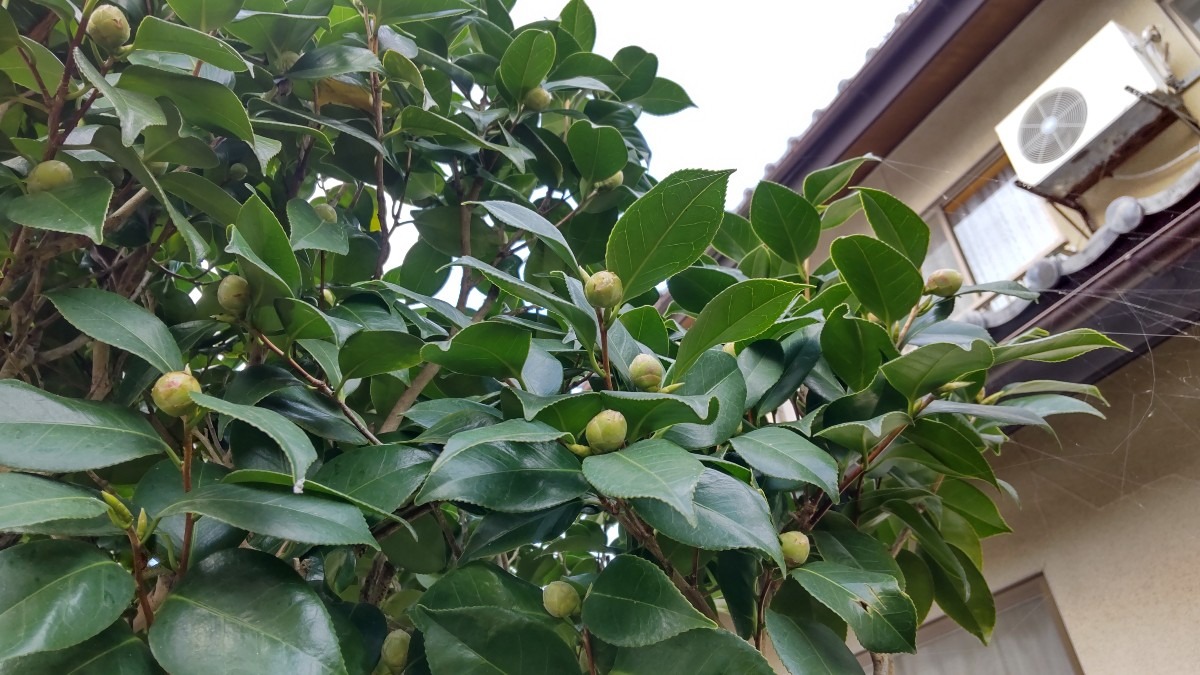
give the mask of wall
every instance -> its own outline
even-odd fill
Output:
[[[1018,434],[998,461],[998,475],[1018,489],[1020,506],[1006,499],[1002,512],[1015,532],[984,542],[985,576],[997,591],[1038,573],[1044,574],[1086,675],[1193,672],[1200,650],[1194,628],[1200,621],[1200,530],[1195,518],[1200,512],[1200,379],[1200,330],[1163,342],[1150,357],[1141,358],[1098,384],[1111,404],[1106,422],[1078,414],[1051,419],[1061,439],[1061,447],[1044,432],[1029,429]]]

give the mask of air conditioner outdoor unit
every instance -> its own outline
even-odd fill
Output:
[[[1130,31],[1111,21],[1093,37],[995,128],[1016,175],[1022,181],[1055,194],[1072,192],[1071,180],[1081,181],[1084,174],[1107,162],[1109,154],[1139,130],[1132,127],[1162,113],[1126,90],[1128,86],[1145,93],[1164,90],[1166,86],[1139,50],[1139,41]],[[1086,167],[1069,167],[1071,163],[1090,149],[1093,156]]]

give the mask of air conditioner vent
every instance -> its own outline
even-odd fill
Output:
[[[1046,92],[1031,104],[1022,119],[1019,132],[1019,146],[1024,157],[1035,164],[1045,164],[1066,156],[1083,135],[1087,120],[1087,103],[1080,91],[1067,87],[1060,87]]]

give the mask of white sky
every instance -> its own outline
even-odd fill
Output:
[[[610,58],[622,47],[635,44],[658,56],[659,74],[681,84],[698,106],[668,117],[643,116],[639,124],[654,154],[650,170],[658,179],[682,168],[737,169],[731,178],[726,203],[731,210],[741,202],[743,192],[761,180],[766,165],[779,159],[786,152],[788,139],[803,132],[811,123],[813,112],[831,102],[840,81],[855,74],[865,61],[866,51],[879,44],[913,0],[741,0],[733,3],[714,0],[588,0],[597,22],[596,52]],[[537,20],[556,17],[568,0],[518,0],[512,14],[517,26]],[[398,266],[415,237],[414,227],[406,224],[393,237],[393,252],[388,268]],[[456,288],[457,268],[446,288]]]

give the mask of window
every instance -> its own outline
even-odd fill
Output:
[[[1200,35],[1200,0],[1162,0],[1163,4],[1168,8],[1169,12],[1176,21],[1187,26],[1195,34]]]
[[[918,652],[914,655],[899,655],[895,657],[895,675],[1031,675],[1078,675],[1082,673],[1044,580],[1038,577],[996,594],[997,618],[991,643],[985,646],[948,618],[940,618],[926,624],[918,632]],[[869,672],[869,655],[863,654],[859,658]]]

